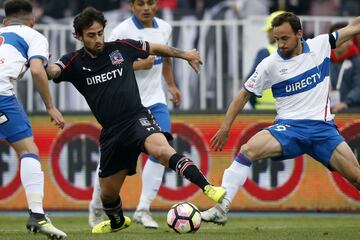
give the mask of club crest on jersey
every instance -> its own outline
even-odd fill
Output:
[[[113,65],[119,65],[123,63],[124,61],[124,60],[120,52],[118,51],[120,50],[116,50],[116,51],[111,52],[109,55],[111,61]]]

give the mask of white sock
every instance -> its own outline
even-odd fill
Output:
[[[242,164],[236,161],[232,161],[234,162],[230,165],[230,167],[225,170],[224,173],[222,181],[222,187],[224,187],[225,188],[227,192],[225,197],[221,204],[220,204],[224,211],[228,212],[232,201],[234,198],[237,192],[239,187],[243,186],[250,172],[250,167]]]
[[[90,203],[93,208],[95,208],[102,209],[103,207],[100,195],[101,194],[101,190],[99,180],[99,174],[98,176],[99,171],[100,163],[99,163],[96,170],[96,174],[95,174],[93,190],[91,202]]]
[[[157,163],[148,159],[144,167],[142,174],[142,189],[140,198],[139,203],[137,207],[137,210],[149,210],[152,202],[155,198],[161,185],[162,180],[165,169],[165,167],[159,163]]]
[[[20,176],[22,184],[25,190],[27,200],[29,209],[34,213],[38,213],[43,214],[44,212],[43,207],[44,185],[44,175],[41,169],[41,165],[39,161],[39,157],[34,154],[25,154],[21,156]]]

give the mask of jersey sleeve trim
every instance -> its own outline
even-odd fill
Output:
[[[331,48],[331,49],[335,49],[336,47],[336,43],[338,39],[339,35],[338,32],[334,32],[334,33],[329,34],[329,41]]]
[[[65,66],[62,62],[59,61],[54,63],[59,66],[62,71],[65,67]]]
[[[75,58],[79,56],[79,52],[75,52],[73,56],[71,56],[71,58],[65,63],[61,61],[61,59],[54,63],[57,64],[61,69],[62,70],[63,70],[67,68],[75,59]]]
[[[40,55],[33,55],[35,56],[31,56],[29,59],[29,61],[32,59],[37,58],[38,59],[42,59],[47,61],[49,59],[47,57]]]
[[[147,52],[147,51],[149,48],[149,43],[146,41],[144,41],[140,40],[141,43],[142,41],[142,47],[140,48],[134,45],[127,41],[123,40],[117,40],[117,42],[127,45],[139,51]]]
[[[256,94],[248,89],[247,89],[245,85],[243,85],[244,90],[250,93],[259,98],[263,97],[261,96]]]

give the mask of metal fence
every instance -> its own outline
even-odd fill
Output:
[[[175,80],[183,95],[183,102],[179,109],[195,111],[224,110],[234,95],[238,91],[254,60],[257,51],[267,44],[266,34],[261,30],[265,20],[264,16],[252,16],[246,19],[204,20],[199,22],[192,16],[186,16],[180,21],[172,21],[173,31],[172,45],[182,49],[189,49],[196,48],[200,50],[204,64],[201,68],[203,73],[198,77],[184,60],[173,60]],[[67,52],[72,51],[81,47],[81,42],[75,40],[72,34],[72,25],[47,24],[45,25],[37,25],[36,29],[43,33],[49,41],[51,56],[50,62],[56,61],[59,57]],[[56,103],[61,111],[74,111],[85,112],[89,111],[86,101],[71,84],[63,83],[58,85],[51,82],[50,86]],[[35,91],[28,71],[23,80],[15,82],[16,89],[18,97],[28,112],[41,112],[45,110],[39,95]],[[328,17],[302,16],[304,31],[307,36],[316,35],[327,32],[329,25],[334,22],[350,20],[349,18],[339,17]],[[110,23],[105,32],[106,36],[116,23]],[[170,103],[170,108],[174,107]]]

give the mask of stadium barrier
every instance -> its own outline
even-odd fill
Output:
[[[258,50],[267,45],[267,38],[262,29],[266,18],[265,16],[251,16],[245,19],[238,19],[230,14],[227,19],[218,19],[216,14],[201,21],[197,20],[196,16],[183,15],[178,21],[170,21],[173,28],[173,35],[170,45],[183,49],[190,49],[195,48],[199,49],[205,64],[201,67],[202,74],[198,75],[182,60],[174,59],[173,64],[174,74],[177,84],[183,95],[183,101],[179,108],[183,110],[201,111],[216,110],[223,111],[238,91],[251,69]],[[49,49],[51,53],[50,63],[54,61],[67,52],[81,48],[81,42],[74,39],[72,24],[57,24],[53,23],[36,25],[36,29],[43,33],[49,41]],[[62,83],[58,85],[50,81],[50,86],[56,103],[60,111],[73,111],[90,112],[85,100],[70,83]],[[35,93],[29,70],[25,75],[24,80],[14,81],[16,91],[27,112],[45,112],[45,108],[39,95]],[[305,38],[327,32],[331,22],[348,21],[349,17],[329,16],[301,16],[306,34]],[[105,30],[105,38],[109,36],[111,30],[118,22],[110,22]],[[219,11],[227,11],[232,12],[231,8],[226,8]],[[172,107],[170,101],[168,106]]]
[[[292,160],[276,162],[265,159],[260,161],[253,165],[250,177],[243,188],[237,194],[232,206],[233,210],[257,211],[360,211],[360,193],[338,174],[330,172],[319,163],[305,155]],[[63,131],[59,130],[49,122],[48,116],[42,115],[34,115],[30,118],[33,125],[35,140],[39,147],[42,166],[45,174],[45,208],[55,210],[86,210],[91,197],[93,180],[99,156],[98,147],[98,137],[101,129],[93,117],[89,115],[66,115],[67,125]],[[240,146],[255,133],[259,130],[271,124],[274,118],[274,114],[257,114],[247,113],[239,116],[235,121],[227,143],[222,153],[210,150],[209,141],[219,127],[224,115],[217,114],[178,114],[173,116],[174,147],[191,158],[214,184],[219,185],[224,171],[231,163]],[[15,153],[3,140],[0,144],[0,210],[22,210],[27,208],[25,195],[20,183],[19,164]],[[161,188],[152,208],[160,210],[168,209],[173,203],[181,201],[191,201],[203,210],[214,204],[203,195],[199,189],[184,179],[177,176],[170,170],[166,170]],[[359,160],[360,146],[360,113],[337,114],[336,123]],[[141,180],[140,173],[127,178],[121,193],[124,209],[131,210],[136,207],[140,193]],[[147,156],[141,156],[138,162],[138,173],[140,172]]]

